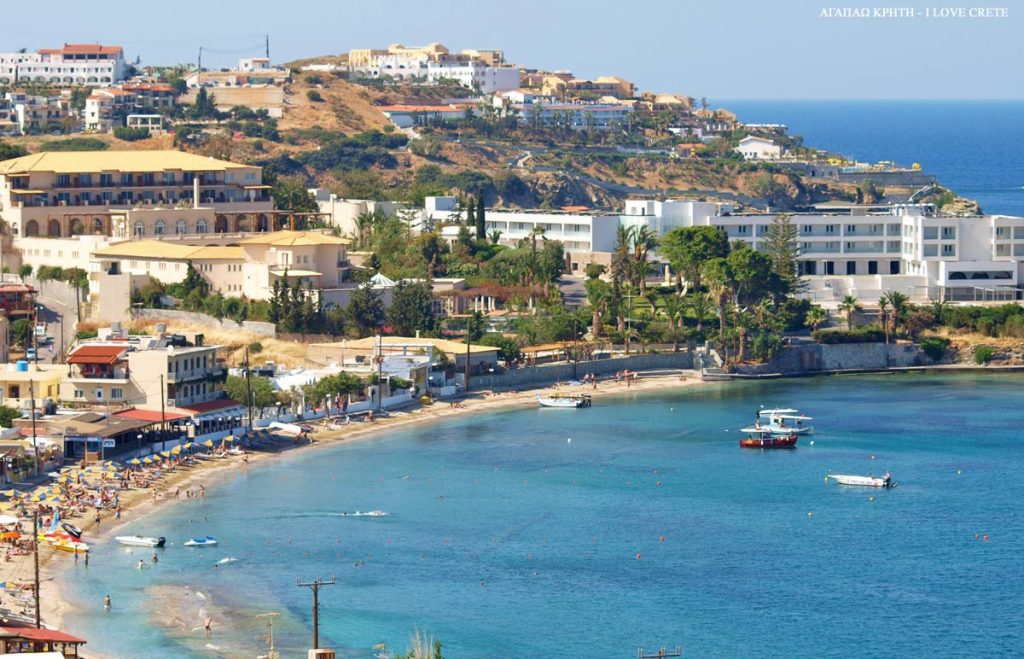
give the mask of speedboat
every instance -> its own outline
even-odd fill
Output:
[[[146,537],[135,535],[130,536],[116,536],[116,541],[123,545],[132,546],[137,546],[157,548],[161,548],[165,546],[166,540],[164,537]]]
[[[798,436],[794,434],[784,435],[775,434],[765,428],[756,426],[749,428],[744,428],[742,431],[750,434],[746,438],[738,440],[740,448],[760,448],[765,449],[788,448],[795,448],[798,440]]]
[[[85,553],[90,550],[90,546],[85,543],[72,540],[62,539],[54,539],[49,542],[54,549],[71,553]]]
[[[789,435],[801,435],[813,433],[813,427],[807,424],[813,418],[799,414],[798,410],[789,408],[780,408],[778,409],[760,409],[755,422],[755,427],[763,428],[774,434]]]
[[[886,472],[883,477],[852,475],[830,474],[826,475],[826,480],[832,480],[842,485],[855,486],[885,488],[891,488],[896,486],[896,482],[892,481],[890,472]]]
[[[186,546],[193,547],[214,546],[218,544],[218,541],[214,538],[210,536],[204,536],[206,537],[193,538],[183,543]]]
[[[583,408],[590,407],[592,402],[590,395],[584,394],[574,394],[570,395],[554,394],[547,396],[537,394],[537,399],[540,405],[544,407],[565,408]]]

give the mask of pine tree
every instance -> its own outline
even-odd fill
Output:
[[[273,284],[272,289],[272,294],[269,302],[268,319],[276,325],[282,319],[282,300],[281,279],[276,279]]]
[[[478,240],[486,240],[486,229],[485,206],[483,195],[478,198],[476,217],[476,236]]]
[[[799,278],[797,266],[798,248],[798,227],[791,222],[789,215],[781,214],[775,217],[768,228],[766,236],[766,250],[772,261],[774,271],[786,285],[789,293],[800,290],[802,283]]]

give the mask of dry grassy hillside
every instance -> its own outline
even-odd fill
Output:
[[[318,126],[329,131],[338,131],[350,134],[367,130],[382,129],[390,123],[374,105],[374,101],[383,100],[386,95],[378,91],[351,84],[328,74],[311,74],[299,73],[286,88],[286,113],[279,123],[279,128],[283,131]],[[311,101],[306,94],[313,89],[322,97],[323,101]],[[311,75],[319,76],[323,84],[312,84],[306,80]]]

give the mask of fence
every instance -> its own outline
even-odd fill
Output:
[[[498,388],[515,388],[527,385],[533,385],[565,381],[581,377],[587,372],[600,376],[624,370],[639,371],[665,369],[693,369],[693,356],[687,351],[664,353],[650,353],[581,362],[577,364],[569,363],[547,364],[508,370],[500,374],[470,376],[470,390]]]

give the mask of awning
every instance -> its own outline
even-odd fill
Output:
[[[21,190],[15,189],[10,191],[13,194],[26,194],[30,195],[43,194],[47,194],[47,190],[37,189],[27,189]]]
[[[242,187],[244,188],[242,189],[272,189],[272,186],[268,185],[247,185]]]
[[[134,408],[120,412],[115,413],[111,416],[132,419],[157,423],[161,422],[161,414],[163,414],[163,420],[172,421],[189,418],[190,415],[173,412],[164,412]]]
[[[305,270],[286,270],[288,271],[275,272],[271,273],[280,276],[286,273],[290,277],[311,277],[315,276],[319,277],[323,274],[317,271]]]

